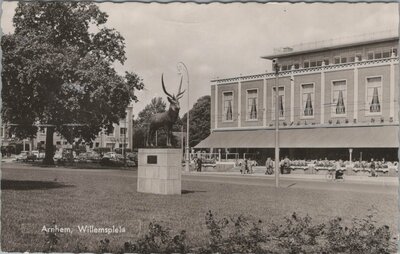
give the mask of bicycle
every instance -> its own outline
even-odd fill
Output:
[[[336,173],[337,171],[333,169],[330,169],[326,175],[327,182],[328,181],[333,181],[340,180],[344,181],[345,177],[344,179],[344,174],[342,171],[342,173],[337,179],[336,175],[337,177]]]

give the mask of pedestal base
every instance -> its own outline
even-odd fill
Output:
[[[137,190],[138,192],[168,195],[181,194],[181,176],[182,166],[181,162],[182,158],[182,151],[179,149],[157,148],[146,148],[144,149],[139,149],[138,154],[138,171]]]

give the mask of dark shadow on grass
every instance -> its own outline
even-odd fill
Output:
[[[289,188],[297,184],[298,183],[294,183],[289,185],[286,187]]]
[[[1,182],[1,190],[38,190],[53,189],[58,188],[73,187],[76,185],[68,185],[63,183],[52,181],[41,181],[19,180],[12,180],[2,179]]]
[[[181,194],[190,194],[198,192],[207,192],[205,191],[188,190],[181,190]]]

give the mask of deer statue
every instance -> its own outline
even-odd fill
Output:
[[[181,78],[178,92],[176,96],[169,94],[166,90],[163,79],[163,73],[161,77],[162,86],[164,93],[168,96],[167,98],[170,104],[169,108],[166,112],[158,113],[154,115],[150,118],[150,123],[148,131],[147,140],[147,146],[153,146],[152,140],[154,139],[154,135],[157,130],[163,127],[167,130],[167,146],[171,146],[172,132],[172,126],[176,121],[178,117],[180,108],[179,100],[184,94],[185,90],[181,92],[182,82],[182,76]],[[150,139],[150,144],[149,142]]]

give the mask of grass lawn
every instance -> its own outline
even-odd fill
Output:
[[[204,220],[207,211],[211,209],[218,218],[242,215],[262,220],[266,224],[273,222],[278,223],[294,212],[303,215],[309,214],[315,222],[325,222],[335,216],[340,216],[349,223],[353,217],[364,218],[368,213],[368,208],[375,207],[378,213],[375,218],[379,225],[389,225],[393,233],[397,233],[397,196],[393,188],[387,193],[381,191],[376,193],[370,192],[366,194],[358,191],[348,191],[344,192],[320,189],[284,188],[277,190],[273,187],[264,186],[187,180],[183,177],[182,188],[184,193],[180,196],[165,196],[136,193],[136,172],[131,170],[103,170],[87,169],[83,170],[69,169],[32,168],[15,164],[2,164],[1,221],[1,246],[3,251],[42,251],[45,237],[42,231],[43,226],[51,226],[54,220],[59,227],[68,227],[74,231],[70,234],[61,234],[57,251],[72,252],[78,241],[89,247],[89,251],[95,251],[100,240],[109,238],[113,247],[122,247],[124,242],[133,239],[146,232],[149,222],[154,221],[171,228],[175,232],[186,229],[190,242],[194,245],[201,246],[207,233]],[[126,232],[121,234],[91,234],[78,232],[78,226],[93,225],[97,227],[121,226],[126,228]]]

